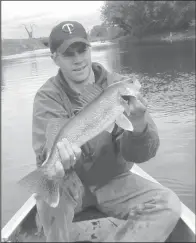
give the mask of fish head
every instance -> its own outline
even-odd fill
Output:
[[[138,96],[140,91],[141,86],[138,80],[129,77],[129,78],[124,79],[116,82],[113,82],[108,88],[109,95],[111,95],[112,101],[111,103],[115,116],[114,122],[116,123],[119,128],[120,126],[123,130],[132,131],[134,129],[132,124],[130,120],[125,115],[126,113],[129,117],[130,116],[131,110],[130,105],[131,97],[135,97],[137,99]],[[114,127],[113,123],[105,130],[111,133]],[[108,119],[111,121],[112,123],[112,119]]]
[[[121,81],[120,85],[119,83],[119,87],[118,92],[119,98],[122,104],[128,104],[130,97],[134,97],[137,98],[138,94],[139,96],[141,86],[140,82],[136,79],[133,80],[129,78],[123,81]]]

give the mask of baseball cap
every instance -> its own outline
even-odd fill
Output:
[[[68,47],[72,44],[76,42],[81,42],[86,44],[90,46],[90,43],[89,43],[86,31],[82,25],[82,24],[79,23],[75,21],[66,21],[62,22],[53,28],[49,37],[49,45],[51,53],[53,53],[57,51],[57,48],[60,53],[64,53]]]

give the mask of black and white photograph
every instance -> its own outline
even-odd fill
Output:
[[[195,242],[195,85],[195,1],[171,1],[1,1],[1,242]]]

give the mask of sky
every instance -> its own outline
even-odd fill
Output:
[[[1,16],[2,38],[26,38],[28,37],[23,25],[24,24],[29,28],[31,23],[33,24],[34,36],[39,37],[48,36],[53,26],[58,23],[64,20],[75,20],[81,22],[87,30],[90,30],[93,26],[101,23],[100,14],[100,8],[103,4],[103,1],[1,1]]]

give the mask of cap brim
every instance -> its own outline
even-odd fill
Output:
[[[57,48],[57,51],[61,53],[64,53],[68,47],[72,44],[76,42],[81,42],[87,44],[89,46],[91,46],[89,41],[83,38],[77,37],[73,38],[69,40],[66,40],[61,44],[59,48]]]

